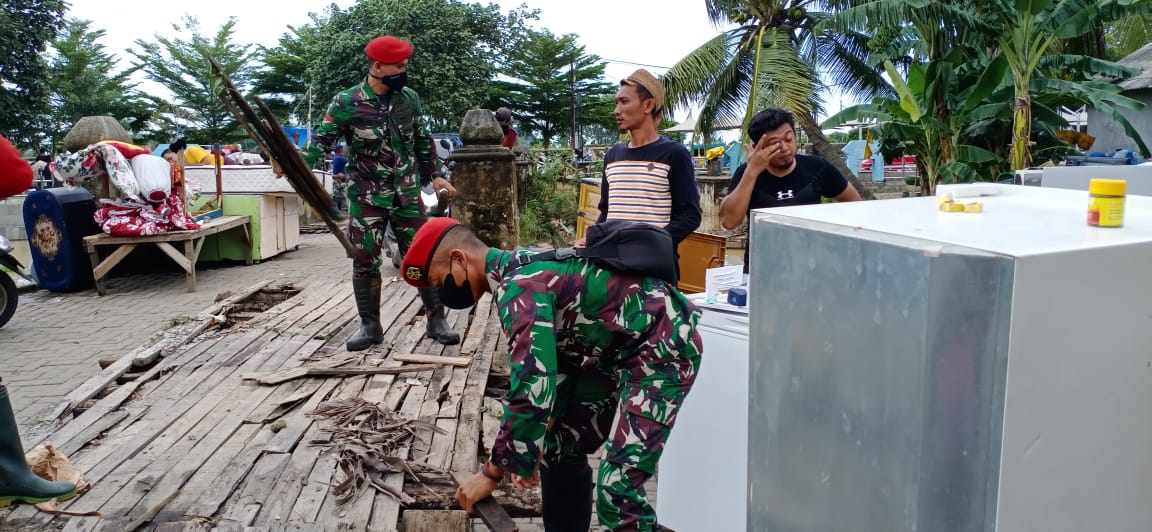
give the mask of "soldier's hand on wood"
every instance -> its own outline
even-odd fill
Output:
[[[478,502],[490,496],[497,486],[496,482],[479,471],[459,485],[456,494],[456,498],[458,502],[465,511],[470,514],[474,514],[474,505]]]

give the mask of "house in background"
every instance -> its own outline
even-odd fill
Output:
[[[1120,60],[1120,64],[1142,70],[1141,74],[1120,82],[1124,95],[1142,102],[1146,107],[1139,111],[1126,111],[1128,120],[1141,136],[1146,144],[1152,141],[1152,42]],[[1088,113],[1088,134],[1093,135],[1096,139],[1091,151],[1111,153],[1118,149],[1136,148],[1136,144],[1128,136],[1124,129],[1108,115],[1089,108]]]

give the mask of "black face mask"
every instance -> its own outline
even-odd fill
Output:
[[[443,285],[439,290],[440,299],[442,304],[449,308],[457,310],[463,310],[472,307],[475,303],[475,299],[472,292],[470,281],[466,276],[463,284],[458,286],[451,271],[446,277]]]
[[[388,76],[378,77],[374,76],[386,86],[387,86],[392,93],[399,92],[406,86],[407,80],[407,72],[400,72],[400,73]]]

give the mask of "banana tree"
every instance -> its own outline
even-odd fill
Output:
[[[890,61],[899,69],[903,70],[914,64],[950,64],[956,67],[931,69],[933,74],[962,73],[966,64],[986,64],[987,51],[994,41],[994,24],[989,21],[986,15],[968,0],[832,0],[842,7],[839,13],[823,22],[825,28],[832,32],[861,31],[871,35],[869,62],[879,68],[886,61]],[[926,80],[937,91],[924,103],[925,111],[947,125],[954,121],[950,114],[953,107],[947,101],[955,96],[946,90],[953,85],[947,80]],[[946,134],[939,139],[940,156],[944,162],[953,159],[953,136]]]
[[[990,63],[980,72],[958,68],[950,62],[941,60],[928,63],[909,65],[905,79],[890,60],[883,64],[897,97],[876,97],[872,103],[849,107],[827,119],[821,126],[827,128],[837,127],[849,121],[876,120],[877,135],[891,142],[900,143],[905,151],[914,153],[922,170],[921,191],[923,195],[932,195],[938,182],[965,182],[979,179],[978,168],[999,161],[999,157],[987,149],[962,142],[962,133],[968,122],[968,114],[982,107],[1005,78],[1005,64],[1001,61]],[[938,94],[946,94],[947,120],[942,120],[936,107]]]
[[[1004,27],[998,39],[998,58],[1002,57],[1007,63],[1013,79],[1013,117],[1010,156],[1011,169],[1015,170],[1028,167],[1032,162],[1031,147],[1033,114],[1032,83],[1041,67],[1041,63],[1049,57],[1058,40],[1075,38],[1091,31],[1100,24],[1112,22],[1128,16],[1147,13],[1152,9],[1152,2],[1145,0],[994,0],[983,7],[995,13]],[[1083,56],[1067,56],[1064,61],[1071,62],[1093,59]]]
[[[837,86],[841,92],[871,96],[890,89],[876,70],[867,63],[869,37],[860,31],[836,32],[821,30],[821,23],[832,15],[829,2],[822,0],[705,0],[709,19],[719,28],[729,28],[703,44],[676,63],[663,78],[669,105],[688,106],[702,101],[697,130],[708,135],[718,124],[740,122],[746,127],[753,113],[770,106],[783,108],[792,112],[818,154],[836,166],[859,190],[864,191],[846,165],[842,154],[831,145],[819,127],[816,118],[821,109],[819,94],[824,88],[822,78]]]

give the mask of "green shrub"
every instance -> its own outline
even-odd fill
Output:
[[[567,246],[573,241],[575,224],[578,211],[578,187],[572,193],[558,187],[558,183],[566,177],[572,166],[561,160],[549,160],[542,169],[535,172],[528,185],[528,195],[525,208],[519,213],[519,235],[520,245],[535,245],[539,243],[547,243],[557,247]]]

